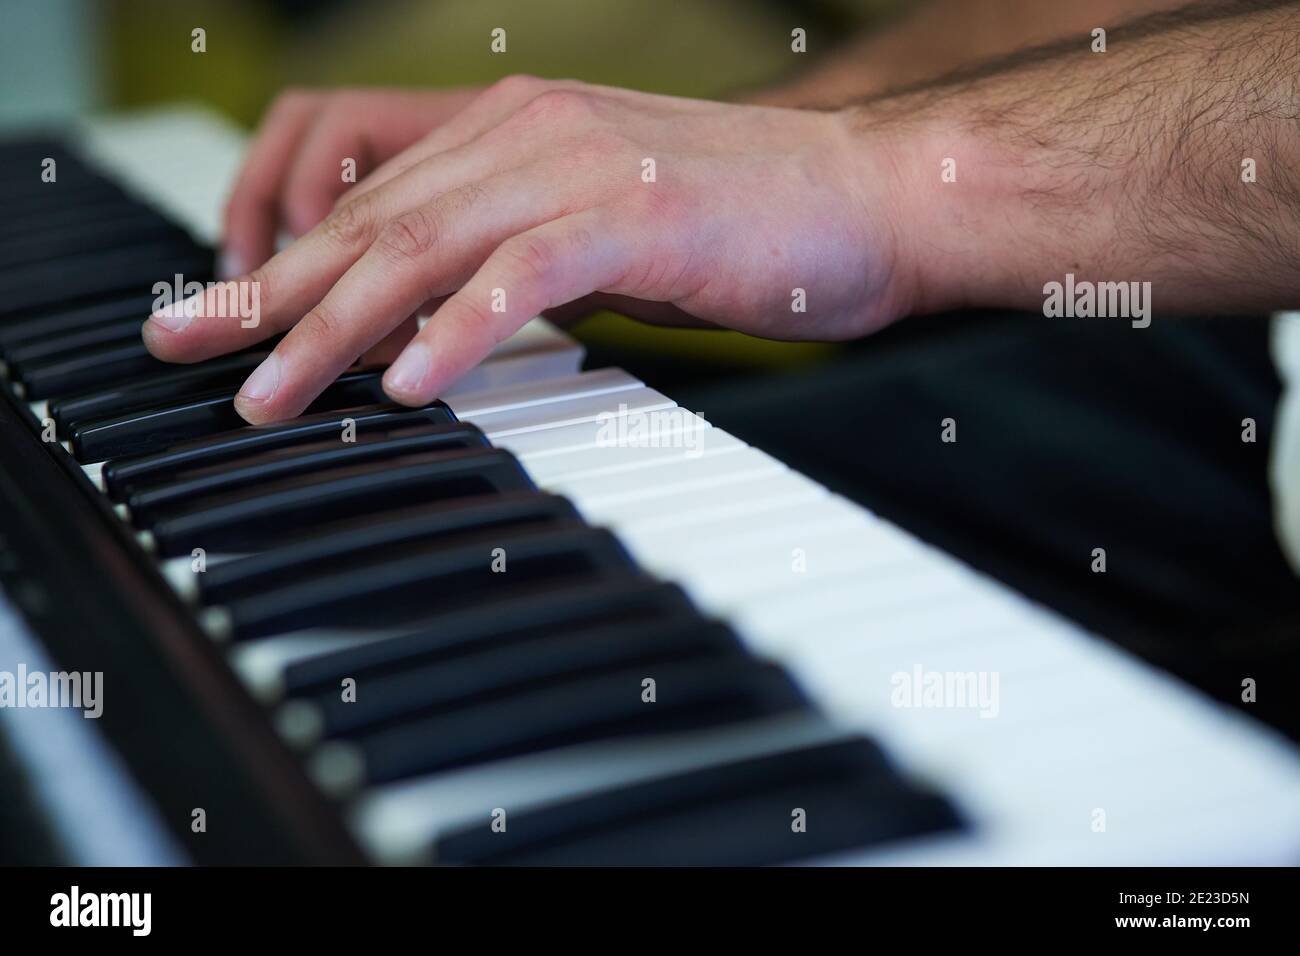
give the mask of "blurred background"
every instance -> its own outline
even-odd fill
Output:
[[[114,112],[182,102],[205,104],[251,131],[276,93],[290,86],[447,86],[487,84],[511,72],[564,77],[678,95],[719,98],[777,82],[803,68],[860,29],[895,15],[907,0],[521,0],[0,0],[0,125],[52,124],[91,112]],[[610,314],[601,314],[573,329],[589,348],[593,365],[620,364],[664,388],[681,388],[808,367],[836,357],[846,346],[763,342],[733,333],[651,329]],[[490,31],[499,25],[508,29],[508,52],[494,55],[489,49]],[[792,54],[789,33],[797,26],[807,31],[807,55]],[[206,30],[207,53],[192,55],[189,35],[196,26]]]

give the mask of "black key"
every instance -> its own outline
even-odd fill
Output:
[[[0,237],[0,272],[25,264],[111,249],[143,245],[161,240],[191,242],[184,230],[145,207],[127,207],[120,212],[96,222],[68,224],[54,229],[43,229],[29,236]]]
[[[0,203],[15,196],[38,191],[50,192],[69,187],[80,180],[94,176],[77,154],[70,152],[61,140],[43,137],[0,140],[0,156],[6,175],[0,185]],[[57,180],[47,183],[42,177],[45,171],[44,163],[45,159],[53,159],[57,165]]]
[[[482,540],[431,550],[399,551],[396,557],[320,575],[220,605],[232,638],[241,640],[315,627],[383,627],[475,602],[498,600],[507,595],[566,579],[628,576],[639,573],[617,539],[606,530],[583,527],[501,533],[495,541]],[[505,571],[494,570],[495,561],[504,556]]]
[[[68,436],[74,426],[86,421],[119,415],[181,400],[196,392],[205,392],[220,388],[236,390],[265,356],[267,352],[242,352],[192,365],[169,365],[169,371],[138,381],[128,382],[113,387],[51,401],[48,410],[61,436]]]
[[[743,656],[642,666],[559,683],[399,722],[390,727],[362,733],[331,745],[351,749],[362,771],[358,783],[379,784],[408,777],[572,744],[632,735],[665,734],[772,716],[807,706],[805,698],[781,668]],[[643,680],[654,679],[656,701],[643,701]]]
[[[207,466],[257,453],[341,435],[345,420],[352,420],[357,436],[408,424],[451,424],[456,419],[447,406],[439,401],[418,410],[392,404],[331,406],[334,401],[345,403],[359,390],[366,397],[381,389],[381,372],[368,370],[343,373],[312,405],[330,409],[309,413],[287,422],[261,426],[232,424],[229,431],[220,426],[236,421],[213,411],[210,419],[177,430],[167,423],[182,415],[185,405],[167,407],[152,414],[148,433],[160,432],[164,441],[180,430],[185,434],[201,433],[207,437],[194,438],[151,453],[122,457],[122,446],[100,447],[93,445],[92,433],[113,431],[112,421],[92,423],[72,430],[71,441],[80,461],[92,461],[115,457],[101,470],[105,489],[114,500],[121,501],[134,490],[168,480],[186,469]],[[211,411],[211,405],[203,404],[194,414]],[[224,401],[232,400],[234,392],[223,395]],[[82,456],[84,451],[100,457]],[[203,403],[221,404],[204,398]]]
[[[519,528],[557,528],[581,524],[581,518],[567,499],[540,493],[523,493],[421,505],[330,525],[259,554],[215,564],[194,577],[202,603],[222,603],[310,576],[339,570],[414,542],[427,549],[468,534],[497,533]]]
[[[179,442],[210,441],[231,453],[218,455],[214,460],[224,460],[265,449],[294,443],[302,433],[292,431],[301,421],[325,428],[324,421],[334,423],[332,434],[340,434],[342,415],[334,416],[334,412],[387,400],[382,388],[382,369],[360,368],[344,372],[309,405],[305,417],[254,429],[237,413],[232,402],[242,381],[231,381],[228,387],[197,391],[190,390],[141,410],[137,408],[81,420],[66,430],[75,456],[83,462],[176,451],[176,457],[169,460],[176,470],[193,465],[197,453],[192,447],[174,448]],[[441,408],[446,421],[454,420],[448,408],[438,403],[420,411]]]
[[[6,271],[0,275],[0,320],[64,303],[70,307],[92,297],[150,289],[156,281],[171,280],[177,273],[189,278],[211,274],[213,263],[211,251],[197,248],[188,242],[164,241],[142,246],[65,258]]]
[[[647,621],[666,621],[696,614],[692,605],[679,587],[643,576],[612,581],[605,579],[570,582],[488,605],[478,605],[434,617],[404,633],[300,660],[287,666],[281,676],[281,691],[292,695],[320,686],[337,686],[341,679],[371,668],[405,667],[443,655],[507,646],[552,634],[567,628],[603,626],[628,626]]]
[[[476,427],[463,423],[447,425],[419,425],[407,426],[389,433],[372,433],[359,436],[352,442],[343,442],[337,433],[333,439],[263,453],[234,461],[186,472],[165,483],[135,491],[125,499],[133,522],[144,527],[154,518],[189,501],[296,476],[320,474],[330,469],[386,460],[393,461],[405,456],[427,452],[488,447],[486,439]]]
[[[132,200],[117,186],[102,180],[84,177],[73,183],[42,184],[43,188],[39,188],[17,193],[5,200],[0,200],[0,237],[35,235],[46,229],[59,229],[79,221],[84,224],[123,209],[139,208],[139,204]]]
[[[127,195],[113,184],[87,182],[77,187],[70,187],[66,193],[45,193],[37,192],[8,204],[12,209],[0,223],[0,241],[61,231],[79,223],[84,226],[116,218],[134,210],[144,210],[157,213],[149,206]]]
[[[78,394],[119,382],[145,376],[166,374],[177,367],[174,363],[167,363],[153,357],[137,334],[136,338],[113,341],[68,354],[62,353],[10,366],[10,378],[19,386],[18,395],[28,401],[44,400],[55,396]]]
[[[25,366],[34,360],[49,359],[56,356],[69,356],[110,343],[140,342],[142,319],[137,315],[126,318],[28,339],[18,342],[3,350],[3,357],[15,373],[14,378],[21,378]]]
[[[25,200],[38,199],[52,206],[67,203],[75,197],[87,195],[89,190],[94,189],[102,192],[112,190],[119,196],[125,196],[120,187],[106,179],[95,169],[88,165],[76,154],[57,143],[48,143],[44,146],[31,149],[17,149],[0,153],[5,175],[0,185],[0,211]],[[47,172],[45,162],[48,158],[55,161],[55,181],[45,181]]]
[[[54,157],[61,163],[65,161],[73,165],[80,165],[79,157],[70,152],[62,139],[54,136],[25,133],[7,134],[0,138],[0,158],[9,166],[17,165],[29,158]]]
[[[317,732],[324,737],[333,737],[433,710],[457,707],[550,684],[643,666],[747,654],[736,636],[724,623],[702,619],[692,614],[678,619],[592,628],[574,628],[547,637],[379,673],[354,673],[358,691],[355,700],[344,701],[337,688],[323,688],[306,700],[319,717]]]
[[[283,537],[324,522],[389,510],[429,501],[496,493],[535,490],[531,481],[513,456],[498,449],[416,456],[403,462],[338,469],[327,475],[288,480],[205,501],[151,525],[152,545],[164,556],[188,555],[196,547],[211,552],[252,552],[275,546]]]
[[[879,750],[865,739],[857,738],[798,750],[781,752],[683,773],[512,813],[505,832],[493,832],[490,818],[447,834],[437,841],[433,855],[437,862],[488,865],[676,865],[748,866],[777,864],[882,844],[963,827],[957,812],[938,794],[911,786],[895,774]],[[805,812],[802,833],[792,826],[796,808]]]
[[[133,293],[112,297],[73,309],[57,309],[31,314],[27,317],[0,326],[0,355],[7,355],[7,350],[19,344],[110,324],[128,319],[136,320],[138,330],[151,312],[158,298],[151,293]]]

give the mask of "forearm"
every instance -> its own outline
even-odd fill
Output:
[[[1151,282],[1151,296],[1159,312],[1220,310],[1255,311],[1296,304],[1300,291],[1300,2],[1222,16],[1243,4],[1223,4],[1146,20],[1110,34],[1107,53],[1091,53],[1086,39],[1026,55],[1025,61],[851,108],[846,116],[868,146],[889,152],[897,175],[899,294],[907,311],[928,312],[976,304],[1042,308],[1045,285],[1072,273],[1078,280]],[[1256,181],[1250,182],[1243,165],[1254,166]]]
[[[907,15],[833,53],[804,74],[750,97],[754,102],[782,106],[830,106],[934,78],[958,68],[1072,35],[1085,36],[1096,27],[1109,29],[1136,17],[1181,5],[1187,0],[1094,0],[1080,4],[1051,0],[929,0]]]

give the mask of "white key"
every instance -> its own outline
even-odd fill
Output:
[[[828,579],[836,580],[846,587],[855,587],[855,578],[880,573],[910,558],[914,549],[896,550],[846,545],[841,541],[833,543],[805,541],[802,545],[789,549],[753,550],[730,561],[722,561],[720,567],[702,567],[700,573],[685,577],[686,585],[693,597],[720,613],[732,612],[746,605],[755,598],[784,594],[792,597],[801,596],[812,583]]]
[[[555,482],[553,487],[581,502],[588,508],[609,509],[619,504],[668,498],[675,499],[662,506],[671,511],[676,500],[688,492],[741,482],[748,478],[773,475],[786,470],[785,466],[770,456],[751,448],[746,448],[730,454],[686,459],[659,482],[646,482],[635,472]]]
[[[575,501],[589,521],[606,524],[622,533],[643,525],[683,530],[698,522],[745,514],[753,515],[794,502],[810,502],[829,495],[825,489],[789,471],[770,473],[763,471],[736,482],[689,489],[689,494],[680,493],[669,500],[659,497],[611,502]]]
[[[932,567],[928,557],[923,554],[917,558],[898,562],[875,574],[856,577],[852,586],[846,587],[844,581],[832,578],[812,581],[797,595],[782,594],[759,597],[738,614],[744,633],[785,634],[801,629],[813,629],[828,619],[855,616],[865,620],[867,614],[892,613],[896,608],[944,599],[968,586],[962,575],[945,566]]]
[[[610,436],[609,419],[597,417],[589,421],[553,427],[541,434],[536,431],[501,435],[493,442],[511,451],[527,465],[545,457],[605,446]],[[697,437],[703,429],[711,429],[709,423],[664,398],[665,404],[647,404],[637,407],[628,400],[633,396],[639,394],[638,390],[616,394],[614,398],[617,403],[610,412],[616,412],[625,406],[626,413],[653,412],[662,411],[668,413],[671,431],[665,433],[669,438],[686,431],[693,441],[708,442],[708,436]]]
[[[581,362],[582,350],[575,344],[573,348],[533,351],[521,350],[501,355],[494,353],[464,375],[440,396],[445,400],[450,400],[459,395],[498,389],[525,384],[542,382],[575,374]]]
[[[447,402],[459,419],[471,421],[481,415],[532,405],[546,404],[591,395],[602,394],[641,387],[640,381],[618,369],[606,369],[548,381],[466,393],[455,396]]]
[[[681,546],[681,528],[674,528],[666,532],[660,527],[644,524],[627,525],[621,532],[625,543],[635,551],[640,559],[652,565],[677,568],[684,579],[712,573],[720,562],[743,562],[774,559],[782,554],[789,566],[794,550],[842,540],[846,533],[865,533],[872,520],[866,513],[846,514],[834,504],[834,498],[828,496],[822,499],[804,503],[795,508],[780,507],[756,514],[745,514],[706,518],[690,525],[691,548],[684,551]]]
[[[673,474],[683,464],[701,457],[739,451],[748,446],[720,430],[713,440],[701,443],[694,448],[666,447],[602,447],[582,450],[569,454],[544,457],[524,463],[529,473],[540,486],[550,487],[553,483],[608,476],[628,471],[638,471],[637,478],[651,485],[669,468]]]
[[[603,393],[565,398],[542,404],[536,404],[484,413],[465,419],[481,429],[493,443],[508,448],[511,437],[539,431],[551,432],[571,425],[587,423],[601,424],[615,414],[620,404],[627,404],[639,410],[661,410],[674,408],[675,404],[660,393],[642,386],[613,394]]]

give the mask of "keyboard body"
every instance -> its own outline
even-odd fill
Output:
[[[72,260],[24,258],[16,243],[0,280],[34,302],[0,317],[7,383],[0,405],[1,671],[103,673],[103,716],[56,708],[0,708],[0,736],[42,837],[31,854],[70,863],[895,864],[1290,864],[1300,858],[1300,756],[1288,742],[843,499],[617,369],[581,370],[581,347],[537,319],[417,420],[361,403],[362,440],[348,449],[320,438],[346,414],[323,408],[292,437],[207,428],[196,446],[161,439],[158,421],[206,421],[177,394],[136,408],[110,388],[123,377],[110,362],[138,362],[129,337],[81,314],[101,297],[87,284],[74,307],[57,301],[41,271]],[[200,261],[219,236],[219,207],[242,155],[243,137],[210,115],[178,111],[93,122],[51,146],[126,191],[135,237],[121,247],[151,261]],[[0,162],[22,170],[45,146],[0,145]],[[65,323],[55,332],[4,332],[35,320]],[[132,395],[171,371],[143,366]],[[351,396],[373,387],[360,371]]]

